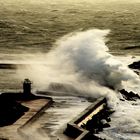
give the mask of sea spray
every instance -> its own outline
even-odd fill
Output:
[[[110,30],[103,30],[94,29],[81,32],[77,32],[69,34],[61,38],[55,43],[55,47],[48,53],[44,57],[43,64],[33,65],[28,66],[24,71],[18,71],[19,77],[23,79],[23,77],[27,77],[33,80],[36,89],[41,90],[49,90],[50,84],[55,83],[60,83],[63,85],[70,85],[69,91],[67,94],[70,94],[76,92],[76,96],[77,94],[81,94],[81,96],[93,96],[97,97],[100,95],[108,95],[110,92],[114,98],[116,96],[111,89],[115,89],[115,90],[123,88],[123,83],[125,82],[129,83],[139,82],[137,75],[122,63],[114,58],[108,51],[109,50],[105,43],[106,43],[106,37]]]
[[[18,69],[19,78],[23,79],[26,77],[30,78],[33,82],[34,87],[33,88],[37,90],[45,90],[43,91],[49,90],[57,95],[74,96],[78,96],[88,98],[97,98],[103,96],[109,99],[109,105],[114,108],[115,108],[118,102],[119,102],[120,94],[117,94],[117,90],[124,88],[123,86],[125,85],[125,88],[133,87],[134,85],[138,85],[139,81],[139,77],[131,70],[121,62],[117,60],[114,56],[109,53],[109,50],[105,43],[107,41],[106,37],[110,30],[104,30],[92,29],[87,31],[71,33],[59,39],[55,44],[54,48],[42,58],[44,58],[42,64],[33,64],[27,67],[23,70]],[[39,57],[36,58],[32,61],[38,60]]]
[[[18,76],[22,79],[26,77],[30,78],[33,82],[34,87],[38,90],[50,90],[54,92],[54,94],[62,96],[77,96],[84,97],[97,98],[100,96],[104,96],[108,98],[108,102],[110,106],[114,108],[116,112],[112,115],[113,120],[111,125],[112,127],[103,132],[106,136],[112,139],[122,138],[125,139],[126,135],[125,133],[129,133],[130,136],[133,129],[136,134],[134,138],[137,138],[139,129],[139,115],[135,116],[137,111],[138,111],[139,103],[135,102],[138,106],[138,107],[127,101],[123,102],[118,99],[122,96],[116,91],[123,88],[134,90],[138,86],[140,82],[139,77],[122,62],[118,61],[114,56],[109,53],[109,50],[105,43],[106,43],[106,37],[110,30],[100,30],[94,29],[87,31],[72,33],[65,36],[58,40],[55,44],[54,48],[50,52],[43,56],[42,64],[33,64],[29,66],[24,69],[18,69]],[[130,111],[129,109],[133,109],[133,114],[129,115]],[[34,56],[34,62],[40,58],[38,56],[36,60]],[[119,129],[120,131],[120,135],[117,135]],[[129,131],[125,131],[127,127]],[[114,124],[118,122],[121,124]]]

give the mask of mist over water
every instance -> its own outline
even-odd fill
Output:
[[[23,79],[25,77],[31,78],[34,83],[34,88],[38,90],[49,91],[53,91],[55,95],[60,96],[75,96],[87,98],[97,98],[101,96],[107,97],[109,105],[116,111],[113,115],[112,127],[106,130],[100,134],[108,139],[117,138],[121,139],[125,139],[129,138],[133,140],[138,138],[140,129],[139,124],[139,113],[136,112],[139,110],[140,101],[132,102],[127,101],[123,102],[118,99],[122,97],[117,91],[117,90],[125,88],[126,90],[139,91],[139,86],[140,82],[139,77],[122,62],[118,60],[114,56],[109,53],[109,50],[106,44],[108,40],[106,37],[110,31],[108,30],[91,29],[86,31],[76,32],[71,33],[61,38],[55,43],[54,48],[50,52],[45,55],[41,56],[43,63],[38,65],[33,64],[29,66],[23,70],[19,69],[17,71],[19,78]],[[126,136],[125,132],[131,135],[134,131],[133,139],[131,136]],[[119,136],[115,133],[118,133],[118,128],[121,131]],[[132,110],[133,114],[129,115],[131,111]],[[36,60],[35,56],[33,60],[34,61]]]
[[[105,86],[111,87],[115,89],[121,88],[122,85],[121,85],[123,81],[135,80],[138,79],[138,76],[119,61],[117,60],[108,52],[109,50],[105,43],[106,43],[106,39],[105,38],[106,36],[109,32],[109,30],[102,30],[92,29],[94,30],[90,30],[83,32],[76,33],[70,37],[66,36],[56,43],[58,47],[57,48],[54,52],[53,57],[57,59],[63,64],[65,68],[70,70],[71,68],[79,76],[77,79],[88,81],[94,81],[100,85]],[[59,59],[60,56],[60,60]]]
[[[55,44],[54,49],[42,57],[44,63],[39,65],[32,65],[27,67],[24,71],[19,69],[18,73],[20,78],[22,79],[25,77],[32,79],[37,90],[55,90],[51,88],[56,86],[58,82],[58,88],[55,89],[62,92],[69,94],[78,94],[82,96],[93,96],[97,97],[101,95],[110,96],[114,98],[116,95],[112,89],[117,90],[122,89],[124,85],[129,89],[129,86],[134,87],[131,85],[138,85],[139,81],[139,77],[131,70],[121,62],[114,57],[108,52],[109,50],[105,43],[106,41],[106,36],[109,32],[109,30],[102,30],[94,29],[81,32],[75,32],[67,35],[58,40]],[[37,60],[35,58],[33,61]]]

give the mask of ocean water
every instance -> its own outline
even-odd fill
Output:
[[[104,2],[100,0],[99,2],[92,1],[78,0],[74,1],[52,0],[53,1],[46,0],[42,1],[36,0],[25,1],[15,0],[9,1],[1,0],[0,3],[0,63],[9,63],[9,61],[12,63],[23,63],[18,61],[27,60],[32,60],[33,55],[37,59],[43,61],[40,55],[45,54],[53,48],[55,47],[55,42],[62,36],[72,32],[97,28],[100,29],[109,29],[110,33],[108,36],[108,42],[106,43],[109,48],[111,53],[117,55],[139,55],[140,49],[139,37],[140,27],[140,5],[139,1],[133,2],[119,1],[121,2],[114,1]],[[0,81],[10,81],[9,85],[12,81],[6,77],[11,77],[11,75],[8,70],[4,70],[4,73],[2,71],[0,76],[5,79]],[[7,76],[3,75],[5,72]],[[4,84],[3,88],[6,86]]]
[[[120,2],[101,2],[78,0],[74,1],[52,0],[53,1],[45,0],[42,2],[38,0],[25,1],[15,0],[9,1],[1,0],[0,3],[0,54],[1,59],[13,59],[13,55],[15,54],[15,57],[22,58],[17,54],[22,54],[31,53],[48,52],[52,47],[55,41],[62,36],[68,33],[80,30],[85,30],[93,28],[106,29],[110,29],[109,41],[107,43],[109,47],[111,52],[124,54],[126,53],[135,54],[139,53],[139,36],[140,26],[139,28],[140,20],[140,2],[128,2],[124,1]]]
[[[54,107],[50,108],[42,118],[38,120],[42,126],[43,130],[50,134],[51,131],[51,139],[56,139],[59,135],[56,131],[60,129],[65,123],[71,120],[72,117],[68,118],[70,112],[74,109],[79,113],[90,104],[86,99],[87,96],[98,96],[95,94],[91,94],[93,90],[91,86],[93,83],[93,87],[100,95],[106,95],[106,93],[100,94],[103,91],[111,93],[110,102],[113,98],[117,103],[118,95],[111,92],[108,86],[113,86],[117,89],[121,82],[126,80],[130,81],[138,78],[125,68],[118,62],[114,61],[113,54],[115,58],[123,62],[125,66],[134,61],[139,60],[140,46],[140,2],[136,0],[134,2],[109,0],[109,2],[104,2],[101,0],[97,2],[90,0],[70,0],[66,1],[60,0],[46,0],[42,1],[36,0],[25,1],[17,0],[0,0],[0,64],[12,64],[18,67],[15,69],[11,69],[10,67],[6,69],[0,69],[0,92],[9,91],[22,91],[22,85],[23,79],[29,77],[33,82],[33,90],[45,90],[44,86],[48,87],[48,83],[55,82],[70,84],[72,83],[78,85],[75,89],[65,86],[65,94],[55,97],[55,103]],[[118,107],[114,107],[116,110],[110,128],[104,131],[101,136],[107,139],[135,140],[139,139],[140,135],[139,107],[140,105],[139,101],[134,104],[126,101],[125,103],[119,102]],[[60,38],[70,33],[70,39]],[[111,33],[104,33],[104,29],[109,29]],[[96,45],[95,49],[90,49],[91,45]],[[100,29],[102,32],[94,31],[94,29]],[[76,45],[80,46],[81,49],[77,50]],[[19,67],[18,64],[24,64],[23,67]],[[49,115],[54,116],[58,115],[60,117],[50,117]],[[95,43],[91,44],[92,37]],[[91,81],[91,78],[94,82],[87,80],[87,76]],[[87,69],[83,68],[84,63]],[[90,70],[94,71],[93,76]],[[89,44],[84,43],[89,40]],[[133,110],[133,115],[129,115]],[[100,52],[98,56],[95,55],[99,52]],[[107,39],[103,39],[105,35]],[[66,45],[68,49],[64,49]],[[111,73],[109,77],[107,73]],[[82,98],[76,97],[80,95]],[[133,84],[131,84],[133,89],[134,89]],[[80,32],[80,34],[75,33]],[[95,53],[90,53],[92,51]],[[76,67],[76,70],[73,72]]]

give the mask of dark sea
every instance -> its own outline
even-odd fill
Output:
[[[140,51],[140,1],[133,2],[124,0],[120,1],[110,0],[107,2],[100,0],[96,2],[91,0],[34,0],[0,0],[0,65],[5,64],[9,64],[15,65],[22,64],[26,64],[25,59],[31,61],[35,57],[37,58],[34,60],[42,60],[42,56],[45,55],[56,47],[55,42],[61,37],[70,33],[84,31],[92,29],[102,29],[100,30],[108,29],[111,31],[107,36],[107,40],[106,44],[109,48],[109,52],[113,55],[121,57],[130,56],[135,57],[139,57]],[[49,109],[48,113],[44,116],[40,122],[47,133],[49,133],[56,129],[57,131],[61,125],[70,120],[74,115],[68,120],[69,112],[71,112],[74,108],[78,112],[82,111],[82,109],[87,107],[90,103],[84,99],[79,98],[70,96],[71,97],[60,96],[55,98],[56,102],[53,109]],[[16,69],[10,67],[5,69],[1,68],[0,71],[0,92],[9,91],[22,91],[22,80],[17,76]],[[133,131],[133,125],[131,130],[126,132],[120,130],[122,129],[117,125],[111,129],[107,130],[103,136],[116,140],[138,140],[140,137],[140,127]],[[48,120],[52,123],[48,123],[46,119],[49,113],[54,115],[58,115],[58,118],[55,118]],[[63,107],[64,112],[60,111]],[[124,105],[124,109],[128,107]],[[67,108],[71,109],[68,112]],[[140,112],[137,107],[136,110]],[[126,60],[123,58],[124,61],[128,61]],[[66,120],[63,122],[61,121]]]

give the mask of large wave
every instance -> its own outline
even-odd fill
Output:
[[[47,91],[51,87],[52,83],[58,83],[64,86],[63,88],[59,85],[56,89],[64,92],[68,94],[81,94],[81,96],[93,96],[97,97],[101,95],[111,96],[113,100],[116,95],[114,95],[113,89],[117,90],[123,88],[124,85],[129,87],[129,86],[139,82],[139,77],[131,70],[125,65],[121,62],[117,60],[114,56],[109,53],[109,50],[105,43],[107,41],[106,37],[110,30],[103,30],[93,29],[91,30],[71,33],[59,39],[55,44],[54,48],[48,53],[44,55],[43,59],[44,63],[39,65],[33,65],[29,66],[23,71],[18,71],[20,77],[23,79],[23,77],[28,77],[33,80],[35,88],[39,90],[47,89]],[[38,57],[34,59],[40,59]]]
[[[106,42],[107,41],[106,37],[109,33],[109,30],[103,30],[93,29],[91,30],[71,33],[59,39],[55,44],[52,50],[48,53],[43,56],[41,56],[43,63],[37,65],[33,64],[29,66],[23,70],[19,69],[18,72],[18,76],[22,79],[26,77],[30,78],[34,83],[34,87],[38,90],[50,90],[59,95],[69,95],[87,97],[96,98],[100,96],[105,96],[109,99],[109,103],[116,111],[113,116],[113,128],[108,130],[103,133],[107,139],[114,138],[121,138],[125,139],[126,135],[126,133],[129,134],[129,139],[132,132],[137,133],[133,137],[138,138],[139,125],[138,127],[139,121],[137,111],[139,106],[135,106],[127,101],[120,101],[118,97],[121,96],[117,91],[123,88],[130,90],[139,88],[139,84],[140,82],[139,77],[122,62],[118,60],[114,56],[110,54]],[[40,59],[38,55],[34,57],[34,61]],[[134,111],[131,115],[130,109]],[[119,129],[120,131],[118,137],[117,133]],[[138,101],[136,105],[139,105]],[[116,120],[119,123],[115,123]],[[130,129],[125,130],[129,127]]]

